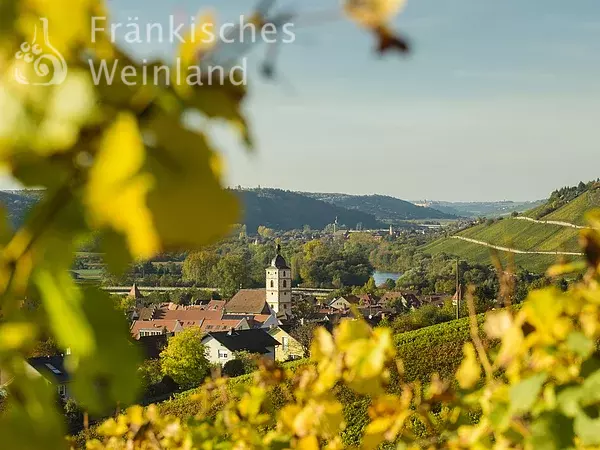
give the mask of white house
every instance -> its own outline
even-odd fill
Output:
[[[259,328],[254,329],[240,330],[232,330],[225,332],[210,332],[202,339],[202,343],[205,344],[207,357],[211,363],[217,363],[223,365],[228,361],[234,359],[234,352],[243,351],[255,354],[259,354],[268,359],[275,360],[275,349],[280,343],[269,334],[265,329]]]

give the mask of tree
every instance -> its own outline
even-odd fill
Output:
[[[384,283],[382,287],[383,288],[386,290],[390,291],[395,289],[396,285],[396,283],[393,279],[389,278],[387,278]]]
[[[160,382],[163,376],[162,371],[161,364],[161,360],[157,359],[151,359],[143,362],[138,369],[138,374],[140,378],[144,390],[146,390],[151,386]]]
[[[265,239],[269,239],[273,237],[275,233],[273,229],[267,227],[262,225],[260,225],[257,230],[257,231],[259,235],[260,236]]]
[[[224,296],[227,297],[234,295],[241,287],[249,286],[249,272],[248,268],[249,254],[238,253],[225,254],[219,261],[214,272],[214,281],[221,290]]]
[[[203,334],[199,327],[189,327],[169,339],[167,347],[161,352],[160,357],[161,368],[162,374],[171,377],[177,384],[183,388],[191,388],[200,385],[209,373],[210,368],[210,364],[206,356],[206,350],[201,341]]]
[[[183,280],[190,281],[195,282],[197,286],[213,287],[208,285],[213,281],[212,274],[219,260],[218,255],[209,250],[201,250],[203,251],[190,253],[185,260],[182,267]]]
[[[304,353],[304,357],[309,356],[310,352],[310,348],[313,338],[315,330],[318,328],[318,325],[312,322],[305,322],[298,325],[290,331],[290,335],[302,346]]]
[[[377,287],[375,281],[373,277],[370,277],[367,282],[364,286],[363,288],[365,293],[367,293],[374,294],[377,289]]]

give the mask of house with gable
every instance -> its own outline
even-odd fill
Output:
[[[206,349],[206,356],[211,363],[223,365],[227,362],[235,358],[235,352],[242,351],[260,355],[271,360],[275,360],[275,348],[281,344],[264,329],[248,329],[246,330],[233,330],[217,332],[210,332],[201,340]]]

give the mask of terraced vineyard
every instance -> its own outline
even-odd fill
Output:
[[[531,252],[555,252],[560,254],[549,255],[543,254],[513,254],[503,251],[498,252],[504,262],[513,257],[516,264],[531,271],[540,273],[558,259],[577,260],[578,256],[562,254],[580,252],[578,241],[580,230],[571,225],[585,226],[585,213],[600,205],[600,187],[596,185],[586,192],[557,209],[544,215],[542,211],[552,209],[547,205],[542,205],[524,214],[525,217],[535,218],[537,222],[515,218],[507,218],[477,225],[462,231],[457,234],[434,242],[423,248],[426,253],[436,254],[443,253],[455,255],[470,261],[485,264],[491,262],[491,252],[490,245]],[[467,242],[461,238],[479,241],[481,243]],[[563,222],[563,224],[551,223],[543,223],[544,221]]]

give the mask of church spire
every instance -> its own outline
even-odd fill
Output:
[[[273,259],[270,266],[279,269],[289,269],[289,268],[286,261],[282,255],[281,254],[281,247],[279,243],[277,243],[276,246],[276,255]]]

